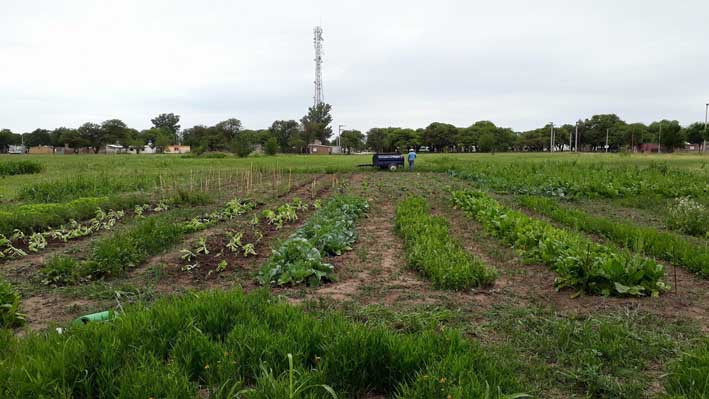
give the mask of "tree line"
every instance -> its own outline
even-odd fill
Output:
[[[489,121],[478,121],[467,127],[457,127],[451,124],[436,122],[432,123],[425,128],[414,129],[394,127],[369,129],[366,136],[366,147],[375,151],[404,151],[409,148],[427,147],[432,152],[550,151],[551,124],[528,131],[516,132],[509,128],[500,127]],[[610,151],[636,148],[644,144],[660,144],[661,148],[668,151],[684,147],[686,142],[693,144],[700,144],[709,139],[709,131],[705,131],[704,122],[697,122],[683,128],[677,120],[664,120],[653,122],[648,125],[641,123],[627,123],[614,114],[602,114],[578,121],[574,124],[564,124],[560,126],[554,126],[554,151],[576,149],[576,133],[578,127],[578,151],[605,151],[606,142]]]
[[[240,120],[236,118],[227,119],[212,126],[198,125],[181,130],[179,115],[168,113],[151,118],[152,128],[140,131],[129,127],[119,119],[110,119],[99,124],[88,122],[77,128],[60,127],[53,130],[39,129],[20,135],[6,129],[0,130],[0,152],[5,152],[10,145],[18,145],[23,142],[27,146],[65,146],[76,150],[87,147],[98,153],[106,144],[117,144],[140,151],[147,144],[159,151],[170,145],[178,143],[191,146],[193,152],[218,151],[229,151],[241,156],[249,155],[258,144],[266,154],[306,152],[308,144],[317,140],[324,144],[340,144],[345,153],[357,152],[367,149],[378,152],[405,151],[410,148],[420,149],[424,147],[433,152],[470,152],[549,151],[550,145],[551,124],[530,131],[516,132],[509,128],[497,126],[491,121],[478,121],[467,127],[457,127],[449,123],[434,122],[423,128],[416,129],[396,127],[372,128],[365,134],[357,130],[344,130],[338,141],[331,142],[333,136],[330,104],[322,104],[308,108],[308,113],[299,120],[276,120],[266,129],[252,130],[244,129]],[[635,148],[644,144],[659,144],[666,151],[684,147],[685,143],[700,144],[709,139],[703,122],[697,122],[683,127],[677,120],[661,120],[649,124],[625,122],[615,114],[601,114],[569,124],[554,127],[554,151],[568,150],[576,147],[576,132],[578,128],[578,146],[580,151],[605,151],[606,142],[611,151]]]

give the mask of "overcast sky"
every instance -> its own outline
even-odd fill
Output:
[[[616,113],[628,122],[647,122],[661,118],[676,119],[685,124],[704,119],[704,103],[709,102],[709,0],[658,1],[411,1],[173,1],[67,1],[0,0],[0,127],[23,133],[37,128],[76,127],[85,122],[118,118],[138,129],[150,127],[150,118],[165,111],[181,115],[183,128],[237,117],[249,129],[267,128],[275,119],[299,119],[312,104],[314,71],[312,29],[321,22],[324,29],[324,99],[333,106],[334,123],[362,130],[377,126],[424,127],[435,120],[465,126],[482,119],[520,131],[539,127],[550,121],[567,123],[599,113]]]

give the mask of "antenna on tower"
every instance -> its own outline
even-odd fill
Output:
[[[323,34],[323,30],[321,26],[316,26],[314,29],[314,37],[315,59],[314,57],[315,65],[315,79],[314,83],[315,87],[314,98],[314,106],[318,107],[317,106],[323,103],[324,98],[322,84],[322,50]]]

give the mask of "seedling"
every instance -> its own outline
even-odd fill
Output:
[[[210,253],[207,247],[206,241],[206,237],[200,237],[197,246],[195,250],[196,253],[199,254],[201,253],[206,255]]]

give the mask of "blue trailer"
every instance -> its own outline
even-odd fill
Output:
[[[372,164],[363,164],[358,166],[362,167],[367,166],[377,167],[383,169],[388,169],[392,171],[396,170],[398,168],[404,168],[404,156],[398,153],[375,153],[372,158]]]

